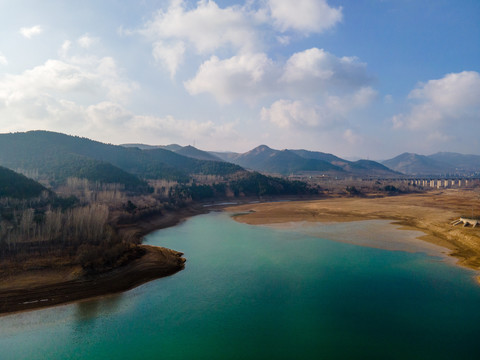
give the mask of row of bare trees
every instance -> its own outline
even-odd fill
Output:
[[[126,201],[125,186],[121,184],[93,182],[83,178],[68,178],[65,184],[56,189],[57,195],[74,196],[79,199],[83,203],[99,203],[111,205],[117,205]]]
[[[14,210],[9,220],[3,218],[0,222],[0,254],[4,256],[20,252],[45,252],[53,249],[58,250],[59,246],[66,248],[76,247],[83,243],[97,244],[103,241],[109,241],[112,235],[112,231],[108,224],[109,211],[108,206],[100,204],[91,204],[63,211],[59,209],[50,209],[41,214],[30,207],[20,211]]]

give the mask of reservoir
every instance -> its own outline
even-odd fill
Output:
[[[185,270],[166,278],[156,280],[124,293],[93,300],[41,310],[0,317],[0,359],[9,359],[348,359],[480,359],[480,288],[474,279],[476,272],[456,266],[442,256],[439,251],[415,240],[413,232],[396,230],[395,226],[383,221],[362,221],[350,223],[314,225],[296,224],[274,227],[254,226],[237,223],[226,213],[212,213],[194,217],[175,227],[156,231],[145,238],[147,244],[163,246],[184,252],[187,259]],[[404,242],[412,242],[411,246],[403,247]]]

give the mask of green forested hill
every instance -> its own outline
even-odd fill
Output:
[[[386,166],[391,169],[407,174],[418,175],[426,174],[430,175],[443,174],[454,172],[454,168],[451,166],[440,161],[432,159],[426,156],[412,153],[404,153],[394,158],[381,162]]]
[[[392,177],[400,175],[375,161],[361,160],[354,162],[340,158],[332,154],[313,151],[301,150],[275,150],[265,145],[261,145],[243,154],[233,153],[212,153],[225,160],[239,165],[246,168],[266,173],[274,173],[284,175],[290,174],[325,173],[332,175],[343,177],[348,176],[379,176]]]
[[[6,197],[20,199],[27,199],[37,197],[44,191],[48,191],[46,188],[37,182],[28,178],[9,169],[0,166],[0,198]]]
[[[178,154],[188,157],[200,160],[218,161],[223,162],[223,160],[216,156],[206,151],[201,150],[194,147],[190,145],[182,147],[180,147],[175,149],[168,146],[162,147],[165,149],[173,151]],[[169,145],[172,146],[174,145]]]
[[[46,131],[32,131],[23,133],[0,134],[0,165],[15,169],[23,169],[38,170],[40,174],[54,175],[59,178],[63,178],[77,172],[87,172],[106,178],[107,174],[100,172],[99,168],[106,167],[98,162],[108,163],[129,173],[145,178],[163,178],[175,180],[187,180],[190,174],[209,174],[222,175],[234,173],[243,169],[236,165],[226,163],[193,159],[163,149],[143,150],[108,144],[103,143],[84,138]],[[87,163],[95,159],[97,163]]]
[[[269,172],[283,174],[310,172],[327,172],[331,171],[340,173],[344,170],[328,162],[321,160],[303,158],[288,150],[282,150],[272,155],[264,164],[264,166]]]
[[[21,141],[17,143],[10,143],[1,138],[0,143],[0,165],[14,169],[33,170],[37,171],[40,176],[56,183],[64,182],[67,178],[72,177],[85,178],[91,181],[109,183],[109,182],[123,184],[128,190],[147,188],[146,182],[131,174],[109,163],[97,160],[81,155],[70,153],[64,149],[58,149],[54,146],[46,144],[45,148],[41,148],[39,144],[33,142],[29,145]]]
[[[239,173],[232,177],[228,183],[221,183],[210,185],[200,185],[194,184],[190,186],[183,185],[179,185],[173,189],[172,194],[173,198],[180,199],[184,199],[189,197],[195,201],[217,198],[222,198],[229,197],[231,193],[235,198],[248,196],[257,197],[263,197],[283,195],[315,195],[319,193],[318,188],[308,186],[305,182],[297,181],[292,181],[282,178],[264,175],[257,172],[246,172]]]
[[[283,150],[281,151],[272,149],[265,145],[262,145],[244,154],[240,154],[231,161],[245,167],[259,171],[270,173],[274,173],[286,175],[291,173],[314,172],[342,172],[344,170],[324,160],[313,158],[306,158],[301,156],[290,150]]]

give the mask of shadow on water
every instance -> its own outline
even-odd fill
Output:
[[[102,314],[102,316],[115,314],[119,309],[122,300],[123,294],[115,294],[102,298],[79,302],[75,306],[74,318],[75,328],[78,331],[88,330],[95,325],[96,321],[99,319],[99,315]]]

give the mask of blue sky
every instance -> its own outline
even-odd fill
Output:
[[[202,149],[243,152],[263,143],[277,149],[304,148],[354,158],[386,159],[406,151],[427,154],[443,151],[480,154],[480,2],[476,0],[303,0],[189,1],[185,0],[129,1],[114,0],[92,1],[27,0],[11,1],[0,0],[0,132],[45,129],[83,136],[110,143],[193,144]]]

